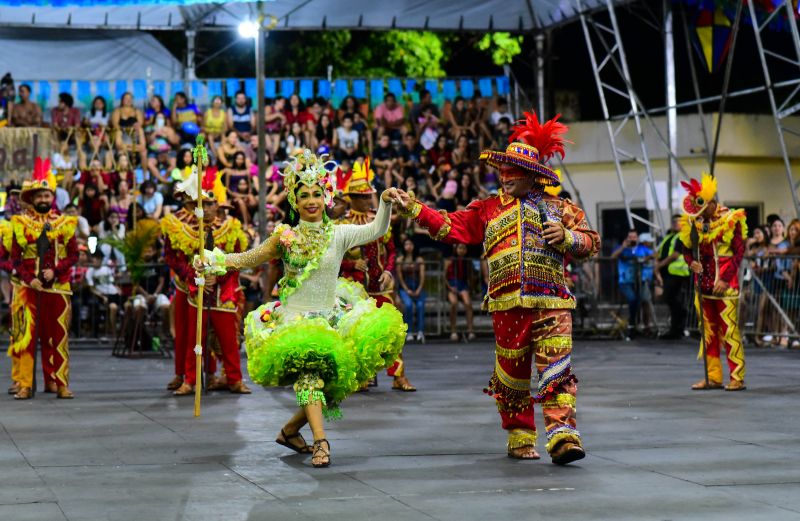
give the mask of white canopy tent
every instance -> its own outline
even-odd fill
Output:
[[[279,21],[273,30],[366,29],[394,29],[530,31],[560,24],[576,19],[578,14],[575,2],[570,0],[410,0],[275,0],[263,2],[264,12]],[[257,15],[257,2],[200,3],[189,5],[62,6],[5,6],[0,9],[0,26],[59,28],[164,30],[200,30],[229,29]],[[606,0],[583,0],[584,10],[606,7]]]
[[[125,80],[147,77],[154,80],[175,78],[183,75],[183,64],[151,35],[145,32],[108,30],[86,31],[51,31],[43,29],[0,28],[0,71],[13,71],[15,78],[27,80],[56,80],[74,78],[85,80],[102,80],[110,78]]]

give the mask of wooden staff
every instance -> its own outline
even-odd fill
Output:
[[[193,150],[193,157],[196,168],[197,182],[197,194],[196,213],[199,223],[198,233],[199,237],[199,258],[202,264],[204,260],[204,250],[205,246],[202,181],[204,176],[205,169],[208,164],[208,158],[202,135],[197,135],[196,144]],[[204,275],[199,275],[199,279],[196,307],[197,311],[195,352],[196,362],[195,396],[194,407],[194,417],[200,417],[200,412],[203,365],[202,331],[203,321],[203,300],[205,288]]]

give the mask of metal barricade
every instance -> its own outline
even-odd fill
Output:
[[[783,255],[751,257],[744,258],[740,271],[741,286],[739,308],[739,321],[741,329],[747,340],[759,345],[771,344],[800,347],[800,279],[800,256]]]

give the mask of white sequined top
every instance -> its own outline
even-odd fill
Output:
[[[335,294],[340,267],[344,255],[349,249],[377,240],[388,232],[392,204],[381,200],[375,219],[371,223],[364,225],[343,224],[334,226],[334,234],[318,266],[296,290],[288,296],[282,307],[288,317],[312,311],[323,311],[333,308],[335,304]],[[260,246],[247,252],[225,255],[225,262],[228,267],[239,269],[255,267],[277,257],[277,252],[268,246],[268,241],[264,241]],[[300,226],[322,226],[322,222],[313,223],[301,221]]]

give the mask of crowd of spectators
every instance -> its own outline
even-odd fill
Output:
[[[3,87],[0,120],[10,127],[50,127],[54,141],[53,164],[60,180],[56,201],[59,210],[79,217],[78,235],[83,254],[74,278],[81,299],[91,295],[98,299],[109,331],[116,331],[116,316],[131,305],[135,296],[127,295],[124,252],[106,243],[109,237],[121,238],[181,207],[173,188],[192,164],[191,149],[199,133],[206,137],[213,168],[220,170],[231,208],[230,213],[242,221],[254,244],[257,240],[259,182],[256,167],[260,156],[266,162],[267,228],[272,229],[289,214],[278,169],[290,154],[301,147],[328,154],[346,171],[369,156],[375,174],[374,185],[378,191],[395,185],[413,191],[429,205],[450,211],[465,207],[473,198],[484,197],[497,189],[497,178],[477,162],[479,149],[505,146],[514,117],[505,98],[458,98],[438,106],[428,91],[420,90],[416,104],[387,92],[383,102],[373,108],[350,95],[336,106],[324,98],[302,100],[296,95],[267,99],[263,125],[266,135],[266,148],[259,151],[255,103],[240,91],[226,99],[216,95],[207,107],[199,107],[180,91],[169,103],[156,94],[139,107],[130,93],[123,94],[113,107],[98,95],[84,112],[78,109],[71,94],[61,93],[48,119],[30,98],[30,87],[21,84],[15,93]],[[436,244],[411,222],[396,219],[394,227],[398,253],[397,302],[405,310],[413,340],[424,341],[425,283],[425,258],[453,255],[453,250]],[[472,300],[484,283],[477,249],[456,248],[464,259],[448,264],[446,288],[454,315],[458,304],[463,305],[467,319],[466,340],[473,339]],[[242,273],[249,307],[272,294],[271,288],[265,291],[261,273]],[[18,200],[9,196],[5,218],[20,210]],[[170,290],[168,284],[152,287],[167,298]],[[112,271],[94,275],[95,262]],[[163,300],[148,292],[147,301]],[[158,254],[153,254],[154,265],[162,262]],[[453,321],[453,339],[459,338]],[[8,186],[8,193],[19,187]]]

